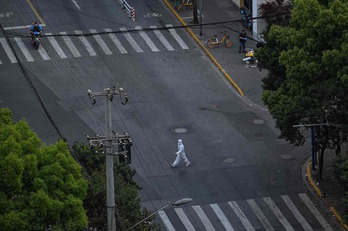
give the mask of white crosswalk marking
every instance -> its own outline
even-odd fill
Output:
[[[110,38],[119,50],[121,53],[122,54],[126,54],[128,53],[124,47],[123,47],[121,43],[118,39],[115,34],[110,33],[108,34]],[[112,32],[112,30],[108,28],[105,28],[107,29],[103,29],[107,32]]]
[[[16,37],[14,38],[17,44],[21,50],[27,61],[31,62],[34,61],[33,57],[32,57],[27,48],[23,42],[21,38]]]
[[[97,55],[95,51],[89,42],[86,38],[87,37],[82,36],[83,33],[81,32],[83,31],[75,30],[75,32],[77,35],[81,35],[79,36],[78,36],[80,40],[87,50],[88,54],[91,56],[95,56]]]
[[[303,228],[304,230],[309,231],[313,231],[313,229],[311,227],[304,218],[288,196],[287,195],[283,195],[282,198],[293,214],[299,222]]]
[[[210,204],[210,205],[214,211],[225,228],[226,230],[230,231],[234,231],[233,227],[232,226],[225,215],[224,214],[223,212],[217,204]]]
[[[175,211],[178,216],[187,230],[188,231],[195,231],[195,229],[192,224],[189,220],[187,216],[185,214],[182,208],[175,208]]]
[[[165,26],[170,28],[168,29],[171,34],[179,44],[180,45],[182,49],[189,49],[187,45],[185,43],[177,33],[175,30],[175,29],[169,27],[173,27],[173,25],[171,24],[165,24],[167,25]]]
[[[269,222],[264,214],[256,203],[253,199],[250,199],[246,201],[248,202],[248,203],[256,215],[263,225],[267,231],[275,231]]]
[[[94,29],[90,29],[90,32],[95,35],[93,35],[93,36],[102,49],[106,55],[109,55],[114,54],[112,52],[105,43],[102,39],[100,35],[98,34],[97,30]]]
[[[13,63],[17,63],[17,60],[12,51],[5,38],[0,38],[0,44],[1,42],[3,49],[4,47],[5,52],[9,58],[12,64]]]
[[[45,35],[48,35],[48,37],[47,37],[49,41],[53,47],[54,49],[57,53],[59,57],[63,59],[67,58],[66,54],[64,52],[61,48],[57,41],[56,40],[53,36],[49,36],[51,35],[53,34],[49,33],[45,33]]]
[[[80,53],[79,52],[73,43],[71,39],[67,36],[62,36],[63,39],[66,44],[71,52],[75,58],[80,57],[81,57]],[[60,32],[61,35],[65,35],[68,33],[64,32]]]
[[[123,34],[127,40],[133,48],[137,53],[141,53],[145,52],[143,51],[132,37],[125,27],[123,27],[119,29],[124,32]]]
[[[298,195],[300,196],[300,197],[309,209],[313,214],[315,217],[324,228],[327,231],[333,231],[333,229],[331,227],[315,206],[311,201],[308,196],[304,193]]]
[[[50,60],[50,58],[45,50],[42,45],[43,44],[39,45],[38,51],[41,56],[43,60]]]
[[[271,209],[278,219],[282,224],[286,230],[291,231],[295,231],[288,221],[284,216],[276,205],[272,200],[270,197],[267,197],[263,198],[266,203]]]
[[[154,26],[150,26],[150,28],[155,29],[154,31],[153,29],[153,31],[158,38],[166,48],[169,51],[173,51],[174,49],[171,45],[159,30],[156,30],[156,28],[158,27]]]
[[[136,26],[135,29],[138,30],[140,35],[144,40],[153,52],[159,52],[159,50],[149,37],[143,30],[142,32],[142,27],[140,26]]]
[[[255,230],[249,221],[246,217],[245,215],[235,201],[231,201],[233,202],[228,202],[228,203],[232,208],[237,216],[238,216],[245,228],[249,231],[255,231]]]
[[[166,227],[167,231],[175,231],[175,229],[169,219],[165,212],[162,210],[158,212],[159,215],[163,222],[165,227]]]
[[[197,205],[198,206],[192,206],[192,207],[195,211],[201,220],[205,227],[207,231],[215,231],[214,227],[213,226],[204,212],[201,207]]]
[[[2,61],[0,59],[0,64],[2,64]]]

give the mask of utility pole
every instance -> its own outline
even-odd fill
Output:
[[[131,144],[131,140],[128,134],[120,135],[112,133],[111,106],[111,102],[114,95],[120,95],[121,99],[121,102],[124,106],[128,101],[128,97],[123,88],[119,88],[117,91],[115,87],[111,88],[105,88],[103,92],[93,92],[90,90],[87,91],[93,106],[96,102],[96,96],[101,96],[105,97],[105,136],[101,136],[91,137],[87,136],[88,142],[89,140],[91,146],[105,146],[106,164],[106,171],[107,205],[106,203],[107,211],[107,223],[108,231],[116,231],[115,210],[114,180],[114,155],[125,155],[127,154],[123,151],[120,154],[120,149],[125,150],[124,145],[127,142]],[[118,151],[115,153],[113,153],[113,148],[114,144],[117,144]],[[116,140],[116,143],[112,142]],[[123,96],[124,101],[122,101]]]

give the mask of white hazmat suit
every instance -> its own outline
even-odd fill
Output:
[[[182,158],[183,158],[186,164],[186,168],[187,167],[190,165],[190,161],[187,158],[185,154],[184,146],[181,139],[179,139],[178,142],[178,151],[176,153],[177,156],[173,164],[172,165],[171,163],[172,167],[176,167],[176,166],[179,162],[181,159]]]

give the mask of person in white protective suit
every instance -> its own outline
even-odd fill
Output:
[[[170,165],[175,168],[177,164],[178,164],[181,159],[182,158],[183,158],[186,164],[186,167],[190,166],[190,162],[187,158],[185,154],[184,146],[181,139],[179,139],[178,142],[178,151],[175,153],[177,156],[173,164]]]

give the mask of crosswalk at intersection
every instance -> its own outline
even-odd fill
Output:
[[[311,231],[323,230],[330,231],[334,230],[317,208],[307,194],[301,193],[293,196],[284,195],[279,197],[267,197],[255,199],[251,199],[240,201],[230,201],[223,203],[214,203],[207,205],[198,205],[188,206],[184,208],[172,208],[160,211],[158,215],[165,229],[169,231],[180,230],[187,230],[191,231],[200,230],[214,231],[225,230],[231,231],[244,230],[252,231],[259,230],[273,231],[277,230],[296,231],[300,230]]]
[[[155,26],[151,26],[151,30],[144,31],[142,27],[136,26],[132,32],[128,31],[125,27],[118,28],[121,33],[115,33],[109,28],[105,28],[99,31],[95,29],[91,29],[87,32],[90,36],[84,35],[82,31],[78,30],[72,31],[69,37],[68,32],[64,31],[59,32],[56,37],[53,33],[44,33],[39,49],[35,50],[31,43],[29,38],[25,37],[10,37],[10,41],[13,45],[15,50],[26,62],[41,61],[46,61],[56,59],[79,58],[84,56],[113,55],[125,55],[131,53],[157,52],[166,51],[185,50],[190,49],[170,23],[165,26],[169,29],[164,30],[160,30]],[[17,63],[18,61],[11,48],[6,38],[0,38],[0,54],[3,53],[7,58],[1,55],[0,64],[11,63]],[[99,34],[99,32],[106,33],[108,34]]]

